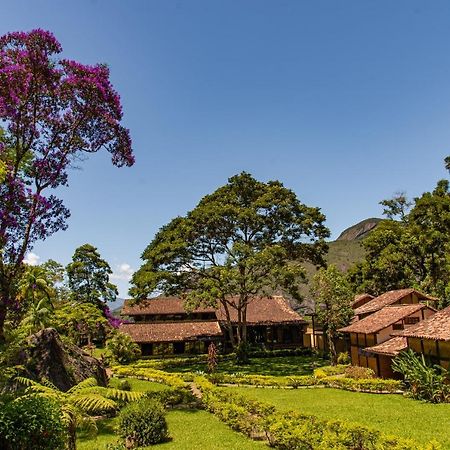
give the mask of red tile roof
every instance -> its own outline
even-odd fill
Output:
[[[450,341],[450,306],[437,312],[432,316],[425,320],[420,322],[415,326],[402,331],[400,335],[407,337],[415,337],[423,339],[428,339],[446,341]]]
[[[130,336],[134,341],[139,343],[164,342],[171,342],[195,340],[202,338],[222,337],[222,332],[217,321],[200,321],[192,322],[180,321],[178,322],[139,323],[122,324],[119,329]]]
[[[407,339],[404,337],[400,337],[396,336],[380,344],[370,347],[363,349],[367,352],[378,354],[391,356],[395,356],[403,350],[407,349]]]
[[[153,315],[159,315],[186,314],[186,310],[184,308],[184,302],[181,298],[175,297],[157,297],[155,298],[147,299],[137,303],[133,304],[131,300],[125,300],[124,304],[121,311],[121,315],[125,315],[129,316],[150,314]],[[203,307],[195,310],[194,312],[199,313],[215,312],[215,309],[211,307]]]
[[[247,310],[247,324],[254,325],[256,324],[265,325],[285,323],[306,323],[306,321],[296,312],[292,309],[284,298],[280,296],[274,296],[270,297],[258,297],[253,299],[248,303]],[[219,321],[226,321],[225,312],[222,307],[217,310],[216,314]],[[235,308],[229,307],[232,322],[237,322],[237,311]],[[237,302],[236,298],[230,300],[233,302]]]
[[[374,297],[374,296],[364,293],[365,294],[356,295],[353,301],[352,302],[352,307],[355,308],[356,308],[359,303],[365,304],[369,301],[375,298]]]
[[[385,293],[377,297],[365,304],[355,310],[355,315],[359,315],[363,314],[370,313],[377,311],[388,305],[392,305],[408,295],[415,293],[421,301],[436,301],[437,299],[433,297],[423,294],[413,289],[408,288],[408,289],[393,290]]]
[[[340,329],[339,331],[349,333],[358,333],[367,334],[376,333],[404,318],[424,308],[429,308],[423,304],[411,304],[409,305],[388,306],[362,319],[357,321],[346,327]]]
[[[288,305],[287,301],[282,296],[274,296],[272,297],[257,297],[251,300],[247,307],[247,324],[257,324],[266,325],[284,323],[307,323],[304,319]],[[157,297],[157,298],[145,300],[138,304],[130,305],[130,301],[125,301],[121,314],[129,316],[151,314],[157,315],[170,314],[181,314],[186,313],[183,307],[183,302],[180,298],[174,297]],[[226,315],[222,305],[216,310],[213,308],[199,308],[193,312],[215,312],[216,316],[219,321],[226,321]],[[229,307],[230,313],[232,321],[237,322],[237,312],[235,308]],[[237,298],[231,298],[230,303],[236,303]]]

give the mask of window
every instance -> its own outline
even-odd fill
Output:
[[[415,324],[419,322],[419,318],[417,317],[406,317],[404,320],[405,325],[411,325]]]
[[[404,327],[403,323],[396,323],[394,324],[393,325],[393,330],[403,330],[404,328]]]

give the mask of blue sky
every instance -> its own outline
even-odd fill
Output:
[[[86,63],[106,62],[110,66],[112,82],[123,98],[124,122],[131,130],[136,158],[135,167],[118,169],[111,165],[106,154],[93,155],[71,174],[70,187],[60,193],[72,213],[68,228],[36,246],[33,251],[43,262],[50,257],[66,264],[78,245],[91,242],[111,264],[122,296],[126,296],[128,274],[140,266],[140,255],[159,228],[175,216],[193,208],[200,198],[226,182],[227,178],[245,169],[261,180],[278,179],[296,192],[303,202],[323,209],[334,238],[346,227],[368,217],[381,216],[379,201],[402,189],[412,197],[432,188],[437,180],[446,176],[442,159],[450,153],[450,2],[444,1],[263,1],[232,0],[152,1],[31,1],[14,0],[1,10],[0,33],[41,27],[52,31],[64,47],[64,56]]]

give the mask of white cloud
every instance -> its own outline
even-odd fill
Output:
[[[23,261],[26,264],[31,266],[35,266],[38,264],[39,264],[40,257],[34,253],[33,252],[29,252],[25,257]]]
[[[116,266],[116,268],[111,275],[110,278],[114,280],[119,280],[130,281],[133,273],[133,270],[130,265],[126,263],[122,263],[122,264]]]

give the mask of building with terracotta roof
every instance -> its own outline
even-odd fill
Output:
[[[387,306],[406,304],[416,304],[420,303],[429,304],[434,304],[437,300],[436,298],[423,294],[413,289],[401,289],[389,291],[371,300],[359,307],[355,309],[355,317],[360,320],[367,316],[376,312]]]
[[[211,307],[199,308],[189,312],[185,310],[183,300],[177,297],[159,297],[136,303],[126,300],[120,315],[132,318],[132,323],[123,324],[120,329],[131,336],[133,340],[140,345],[143,355],[149,355],[169,352],[178,354],[206,352],[210,342],[216,342],[228,346],[226,327],[227,323],[226,314],[222,306],[216,309]],[[247,307],[247,330],[249,342],[270,348],[293,348],[303,346],[303,337],[307,322],[297,313],[292,309],[284,298],[280,296],[258,297],[250,301]],[[237,310],[231,307],[229,312],[233,326],[237,327]],[[236,299],[229,298],[230,304],[236,303]]]
[[[379,376],[385,376],[386,370],[380,365],[380,358],[367,351],[367,347],[373,347],[383,343],[390,339],[393,333],[406,329],[429,317],[434,314],[435,310],[427,305],[420,303],[413,303],[413,304],[386,306],[379,310],[361,319],[354,322],[348,326],[340,329],[339,331],[348,334],[350,338],[350,351],[352,363],[354,365],[371,368]]]
[[[399,353],[407,348],[407,338],[400,336],[395,336],[380,344],[370,347],[365,348],[364,351],[369,358],[375,358],[378,371],[377,375],[384,378],[400,378],[399,374],[395,373],[392,369],[392,359],[399,354]]]
[[[438,364],[446,368],[450,368],[450,306],[449,306],[433,315],[415,326],[404,330],[398,333],[407,340],[407,346],[417,353],[421,353],[433,363]]]
[[[364,293],[365,294],[356,295],[351,305],[353,309],[356,309],[366,304],[373,299],[374,299],[374,296]]]

